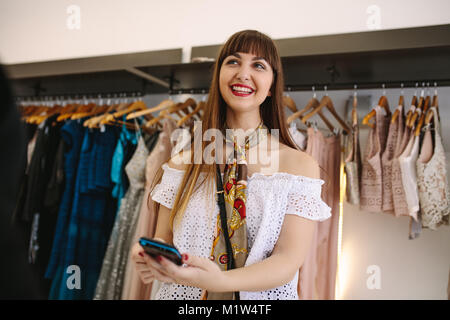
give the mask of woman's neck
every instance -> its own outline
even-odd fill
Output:
[[[261,119],[258,108],[256,111],[242,112],[237,113],[232,111],[231,108],[228,108],[227,113],[226,124],[229,129],[241,129],[245,131],[252,131],[258,127],[261,122]]]

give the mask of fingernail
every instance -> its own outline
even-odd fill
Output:
[[[185,261],[189,260],[188,259],[188,254],[182,254],[182,259]]]
[[[162,261],[162,257],[161,256],[157,256],[157,259],[160,263]]]
[[[144,254],[141,252],[139,252],[139,255],[142,257],[144,257]]]

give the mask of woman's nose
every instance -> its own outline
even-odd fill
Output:
[[[241,81],[249,80],[250,78],[250,72],[249,68],[245,66],[241,66],[237,72],[236,78]]]

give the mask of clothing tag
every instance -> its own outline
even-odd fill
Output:
[[[378,109],[376,110],[383,113],[381,114],[384,116],[388,115],[387,114],[386,110],[382,107],[378,105],[374,108]]]
[[[81,123],[81,119],[78,119],[77,122],[80,123]]]
[[[100,132],[104,133],[106,131],[105,126],[103,123],[100,127]]]
[[[49,132],[49,127],[47,126],[46,125],[44,132],[47,136]]]
[[[47,121],[43,121],[39,124],[38,128],[41,129],[43,129],[45,125],[45,122]]]

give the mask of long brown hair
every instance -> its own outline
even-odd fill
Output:
[[[208,99],[204,108],[204,117],[202,120],[202,137],[205,131],[213,128],[218,129],[223,131],[226,118],[226,110],[227,106],[220,92],[219,83],[219,77],[222,64],[227,57],[237,52],[250,53],[264,58],[270,65],[273,71],[273,82],[270,90],[272,95],[266,98],[260,107],[260,114],[263,122],[269,129],[279,129],[279,142],[298,150],[288,131],[285,118],[282,101],[284,89],[284,82],[283,71],[280,57],[276,46],[272,39],[266,35],[255,30],[245,30],[233,34],[222,47],[214,66],[213,76],[209,92]],[[191,143],[191,162],[185,165],[185,173],[173,205],[171,211],[170,226],[173,230],[173,223],[175,215],[183,213],[194,190],[196,183],[201,172],[206,172],[206,176],[202,183],[210,177],[215,177],[215,164],[206,164],[202,159],[201,163],[194,163],[194,143]],[[160,169],[153,182],[152,190],[160,181],[162,176],[162,170]],[[201,150],[201,156],[207,144],[202,138]],[[159,204],[155,202],[155,212],[158,212]]]

